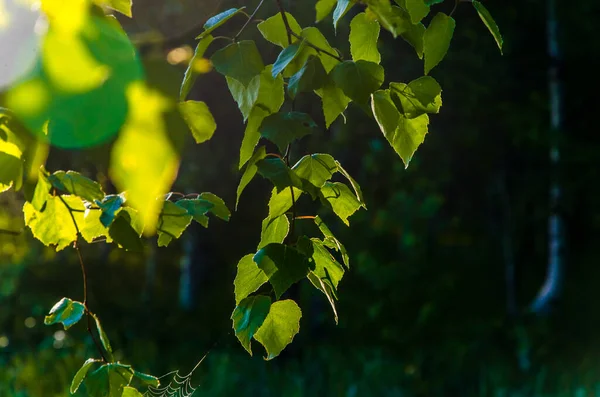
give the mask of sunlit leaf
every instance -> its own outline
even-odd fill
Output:
[[[88,395],[93,396],[120,397],[123,395],[124,388],[129,385],[133,377],[133,370],[129,365],[125,365],[118,363],[109,363],[102,366],[88,375],[85,380],[86,389]]]
[[[206,103],[199,101],[187,101],[177,104],[179,105],[179,109],[184,119],[188,125],[197,144],[199,144],[211,139],[217,127],[215,120]]]
[[[78,196],[88,201],[93,202],[96,200],[102,200],[105,195],[100,184],[74,171],[58,171],[48,177],[48,179],[52,186],[64,192]]]
[[[68,329],[79,321],[85,313],[85,306],[80,302],[74,301],[68,298],[63,298],[55,304],[51,309],[48,315],[44,319],[44,324],[47,325],[57,324],[59,323],[63,324],[65,330]]]
[[[95,321],[97,331],[102,345],[108,354],[112,357],[112,348],[109,341],[108,337],[105,332],[98,317],[94,314],[95,315],[92,315]]]
[[[436,14],[427,28],[424,34],[424,56],[425,60],[424,67],[424,73],[427,75],[445,56],[449,48],[452,39],[455,26],[455,20],[451,17],[441,12]]]
[[[337,28],[340,20],[350,9],[354,4],[354,0],[338,0],[337,3],[336,7],[333,13],[333,22],[334,28],[337,33]]]
[[[327,225],[323,221],[318,215],[315,219],[315,223],[318,227],[324,237],[323,241],[327,246],[336,250],[341,254],[344,265],[348,268],[350,263],[349,256],[345,247],[333,234]]]
[[[315,92],[321,97],[326,127],[327,128],[344,112],[351,101],[340,88],[336,86],[332,78],[328,78],[323,87]]]
[[[325,295],[332,308],[334,315],[334,319],[337,325],[338,321],[338,315],[336,305],[335,303],[336,299],[336,295],[332,287],[323,280],[319,278],[316,274],[311,271],[307,277],[311,283]]]
[[[225,221],[228,221],[231,215],[230,211],[223,200],[215,194],[209,192],[205,192],[200,194],[198,198],[209,202],[213,204],[213,207],[210,208],[209,211],[219,218]]]
[[[337,1],[338,0],[318,0],[315,6],[316,14],[316,22],[319,22],[329,15],[332,11],[336,5]]]
[[[185,209],[193,218],[196,222],[200,223],[203,227],[208,227],[209,218],[205,215],[216,205],[212,202],[204,199],[197,198],[199,199],[186,199],[178,200],[175,204]]]
[[[139,372],[134,370],[134,376],[146,384],[149,385],[156,387],[160,386],[160,382],[158,378],[152,375],[147,374]]]
[[[424,113],[438,113],[442,103],[441,93],[442,89],[435,79],[429,76],[423,76],[407,84],[401,83],[390,83],[390,89],[392,97],[398,108],[398,110],[408,118],[414,118],[419,116]]]
[[[362,206],[353,192],[351,192],[347,185],[339,182],[332,183],[327,181],[321,189],[321,193],[324,200],[329,204],[336,215],[347,225],[349,225],[348,217],[352,215]]]
[[[357,61],[346,61],[337,65],[332,71],[331,75],[337,87],[341,88],[345,95],[355,101],[361,103],[366,103],[370,95],[380,87],[384,80],[384,71],[383,67],[375,63],[362,60]]]
[[[249,254],[241,258],[237,266],[237,273],[234,282],[234,292],[237,306],[240,302],[251,294],[259,289],[262,285],[268,281],[268,278],[262,270],[257,265],[253,260],[254,254]]]
[[[271,112],[263,107],[261,106],[255,106],[250,113],[241,146],[240,151],[239,169],[250,159],[254,152],[255,147],[259,141],[261,136],[259,129],[263,121]]]
[[[502,54],[503,39],[500,32],[499,28],[495,21],[485,6],[479,1],[473,0],[472,3],[476,10],[479,16],[490,32],[494,38]]]
[[[287,32],[281,14],[277,12],[277,14],[258,24],[257,26],[263,37],[268,41],[283,48],[287,47],[289,44]],[[293,32],[299,35],[301,33],[302,29],[294,17],[290,14],[286,12],[285,14],[290,27]]]
[[[72,218],[68,209],[58,196],[48,196],[45,207],[43,212],[35,209],[32,204],[26,202],[23,208],[25,219],[25,224],[31,229],[33,236],[47,246],[56,246],[56,251],[60,251],[75,241],[77,237],[77,232]],[[55,226],[60,225],[60,227]]]
[[[111,224],[109,230],[109,236],[122,248],[128,251],[141,252],[143,249],[143,245],[140,238],[140,232],[134,228],[132,218],[129,212],[125,211],[120,211]]]
[[[265,218],[262,223],[261,234],[261,239],[257,249],[260,249],[272,243],[283,243],[288,234],[290,227],[290,223],[286,215],[281,215],[275,218]]]
[[[300,71],[299,71],[290,78],[288,82],[288,92],[291,98],[295,98],[296,95],[301,92],[309,92],[320,89],[324,85],[328,78],[327,73],[318,57],[311,56],[304,65]]]
[[[246,168],[243,173],[239,184],[237,189],[236,210],[239,203],[240,196],[245,188],[255,176],[258,170],[256,163],[266,157],[266,150],[264,146],[261,146],[253,155],[248,162]]]
[[[112,179],[119,190],[127,191],[127,199],[129,204],[140,212],[145,227],[143,232],[149,235],[154,233],[162,202],[156,199],[167,193],[175,177],[178,169],[179,159],[167,136],[163,114],[168,108],[169,104],[164,97],[157,92],[137,84],[130,87],[128,91],[130,110],[127,122],[124,127],[119,138],[114,145],[112,150],[110,174]]]
[[[244,348],[251,354],[251,339],[263,323],[269,312],[271,305],[271,299],[267,296],[254,296],[243,299],[236,307],[233,312],[231,318],[233,321],[233,327],[236,336]]]
[[[203,26],[204,30],[200,35],[195,38],[198,39],[205,37],[213,31],[222,25],[234,16],[239,13],[245,9],[245,7],[238,8],[232,8],[222,12],[208,19]]]
[[[131,18],[132,16],[131,8],[132,8],[132,0],[94,0],[99,5],[105,6],[121,13],[122,14]]]
[[[212,35],[204,35],[200,40],[197,45],[193,56],[185,72],[184,77],[180,90],[180,100],[185,100],[191,89],[196,79],[198,74],[195,69],[196,63],[200,61],[203,57],[207,49],[214,39]]]
[[[70,388],[70,393],[72,394],[76,393],[87,374],[91,369],[94,364],[103,362],[101,361],[103,360],[89,358],[91,359],[87,359],[77,372],[74,377],[71,383]]]
[[[95,204],[99,207],[101,211],[100,220],[105,227],[109,227],[113,220],[117,211],[122,207],[126,200],[124,193],[118,195],[108,195],[104,197],[101,201],[95,201]]]
[[[258,173],[263,177],[270,180],[276,188],[278,192],[288,187],[293,186],[299,187],[303,185],[298,177],[285,163],[281,158],[276,157],[274,158],[267,158],[258,161],[256,165],[258,169]]]
[[[123,390],[122,397],[143,397],[143,395],[136,389],[130,386],[127,386],[123,388]]]
[[[321,188],[333,175],[338,169],[335,159],[330,154],[313,154],[311,155],[307,155],[301,158],[292,168],[297,176],[308,181],[317,188]]]
[[[380,26],[378,22],[369,18],[366,13],[358,13],[352,20],[350,26],[350,34],[349,38],[351,50],[352,58],[354,61],[363,60],[373,62],[379,64],[381,60],[381,56],[377,47],[380,30]]]
[[[277,59],[273,65],[272,71],[272,75],[274,78],[284,70],[296,57],[304,46],[305,45],[304,41],[300,41],[288,46],[282,50]]]
[[[267,360],[273,359],[280,354],[287,345],[291,343],[294,337],[299,331],[299,325],[302,314],[301,310],[295,302],[291,300],[275,301],[271,306],[269,312],[262,325],[255,334],[254,338],[264,346],[267,352]]]
[[[179,238],[192,221],[192,217],[185,208],[181,207],[170,201],[165,201],[158,222],[157,227],[159,239],[157,244],[160,246],[167,246],[173,238]]]
[[[269,218],[275,218],[283,214],[292,207],[292,190],[294,200],[297,201],[303,192],[294,186],[290,189],[285,189],[278,193],[276,188],[273,189],[271,197],[268,204],[269,208]]]
[[[326,72],[329,73],[340,61],[328,54],[338,55],[337,50],[333,48],[320,30],[314,26],[312,27],[308,27],[302,30],[301,36],[307,41],[323,50],[328,52],[329,54],[321,51],[317,51],[313,48],[307,45],[299,55],[294,62],[298,62],[295,68],[291,70],[294,73],[301,68],[311,55],[319,57]]]

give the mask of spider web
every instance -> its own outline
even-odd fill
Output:
[[[145,397],[191,397],[199,386],[193,387],[191,381],[192,376],[194,372],[201,364],[208,354],[206,354],[194,367],[187,375],[182,376],[179,372],[179,370],[172,371],[158,378],[162,384],[164,379],[170,379],[169,383],[164,386],[155,387],[150,385],[143,395]]]

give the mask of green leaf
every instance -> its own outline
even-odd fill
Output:
[[[335,303],[336,299],[336,295],[333,289],[330,285],[319,278],[316,274],[311,271],[307,277],[312,284],[324,294],[327,298],[332,308],[334,315],[334,319],[337,325],[338,323],[338,315]]]
[[[274,289],[277,299],[292,285],[303,278],[307,275],[310,267],[312,266],[307,257],[295,249],[286,245],[276,243],[272,243],[260,249],[255,255],[253,259],[257,264],[260,269],[264,271]]]
[[[272,243],[283,243],[288,234],[290,227],[290,222],[285,214],[277,217],[273,218],[268,217],[263,220],[262,224],[261,235],[261,239],[257,249],[260,249]]]
[[[293,44],[283,49],[279,55],[276,61],[273,65],[272,71],[272,75],[275,79],[296,57],[305,44],[304,41],[300,41]]]
[[[87,376],[85,382],[88,396],[117,397],[122,397],[124,388],[129,385],[133,377],[133,371],[131,366],[118,363],[109,363],[102,366]]]
[[[350,26],[350,34],[349,38],[352,58],[354,61],[363,60],[373,62],[379,64],[381,60],[381,56],[377,47],[380,30],[380,26],[378,22],[369,18],[366,13],[358,13],[352,20]]]
[[[128,211],[120,211],[110,226],[109,231],[109,236],[122,248],[128,251],[141,252],[143,249],[143,245],[140,238],[140,233],[137,232],[132,225],[132,218]]]
[[[323,52],[318,52],[313,48],[305,45],[303,52],[296,58],[295,62],[298,61],[298,69],[302,66],[311,55],[319,57],[323,66],[328,74],[340,61]],[[308,27],[303,29],[301,35],[306,41],[332,54],[338,54],[337,50],[331,46],[321,31],[315,27]]]
[[[110,356],[112,356],[112,348],[110,344],[109,340],[104,330],[98,317],[94,314],[92,314],[93,319],[94,318],[96,326],[102,345],[106,351],[109,355]]]
[[[216,29],[221,26],[231,18],[246,8],[242,7],[240,8],[232,8],[218,14],[208,19],[205,23],[203,27],[205,31],[198,36],[197,35],[196,39],[200,39],[206,36]]]
[[[289,44],[287,33],[281,14],[277,12],[277,14],[258,24],[257,26],[263,37],[268,41],[283,48],[287,47]],[[292,31],[300,36],[302,29],[294,17],[290,14],[286,12],[286,18]]]
[[[317,188],[321,188],[325,183],[326,181],[330,180],[334,173],[338,171],[338,167],[334,158],[328,154],[314,154],[310,155],[306,155],[299,160],[292,168],[297,176],[308,181]]]
[[[215,70],[224,75],[232,78],[238,81],[246,87],[252,79],[264,69],[263,61],[254,41],[250,41],[246,40],[230,44],[224,48],[214,53],[211,58]]]
[[[390,83],[390,90],[394,101],[398,107],[400,112],[404,114],[407,118],[413,118],[425,113],[438,113],[442,103],[441,95],[442,89],[435,79],[429,76],[423,76],[411,82],[407,85],[403,83]]]
[[[261,125],[263,121],[271,112],[265,109],[261,106],[255,106],[252,110],[248,119],[248,120],[240,150],[240,154],[239,169],[250,159],[254,152],[255,147],[259,141],[261,135],[259,131]]]
[[[211,139],[217,127],[216,123],[206,103],[199,101],[186,101],[178,104],[182,116],[188,125],[197,144],[202,143]]]
[[[105,237],[107,243],[112,241],[109,236],[107,227],[104,226],[101,221],[102,212],[97,210],[88,209],[84,207],[83,201],[77,196],[71,196],[66,198],[65,199],[71,208],[78,207],[85,212],[78,212],[74,213],[81,235],[88,243],[93,242],[96,238]]]
[[[175,204],[185,209],[193,218],[193,219],[204,227],[208,227],[209,218],[205,215],[216,205],[211,202],[203,199],[180,199]]]
[[[236,207],[236,211],[238,206],[240,197],[245,187],[249,184],[256,174],[258,170],[256,163],[266,157],[266,150],[264,146],[261,146],[253,155],[250,159],[242,176],[239,184],[237,190]]]
[[[233,327],[236,336],[244,348],[252,355],[251,346],[251,340],[257,331],[261,326],[267,317],[271,306],[271,299],[266,296],[252,296],[244,299],[237,305],[232,314],[231,318],[233,321]]]
[[[389,90],[375,92],[372,98],[372,107],[374,114],[379,126],[385,137],[402,159],[407,168],[409,163],[417,149],[423,141],[428,131],[428,127],[429,119],[427,114],[423,114],[415,118],[407,118],[397,110],[390,96]]]
[[[275,301],[271,306],[269,312],[263,323],[254,336],[255,339],[264,346],[267,352],[267,356],[265,359],[269,360],[274,358],[280,354],[287,345],[291,343],[295,335],[299,332],[300,320],[302,313],[297,304],[292,300]]]
[[[420,22],[425,16],[427,16],[430,10],[429,5],[423,0],[403,0],[402,2],[405,8],[409,13],[412,24],[416,24]]]
[[[258,97],[260,81],[260,77],[264,71],[261,74],[254,77],[247,86],[232,78],[227,76],[226,79],[230,93],[236,102],[245,121],[246,121]]]
[[[315,262],[315,268],[312,272],[325,282],[333,286],[333,290],[336,291],[339,283],[343,277],[345,271],[342,265],[338,262],[318,239],[311,239],[314,251],[312,256]]]
[[[308,114],[299,112],[281,112],[270,115],[263,120],[259,130],[262,137],[267,139],[277,145],[281,153],[284,153],[288,144],[313,132],[316,127],[315,123]]]
[[[384,71],[383,67],[375,63],[361,60],[357,61],[346,61],[339,64],[332,70],[331,75],[337,87],[341,88],[346,96],[359,103],[367,103],[369,96],[379,88],[384,80]]]
[[[99,5],[105,6],[119,12],[127,17],[132,18],[132,14],[131,10],[132,6],[132,0],[94,0]]]
[[[122,397],[143,397],[143,395],[136,389],[130,386],[126,386],[123,390]]]
[[[338,0],[337,3],[336,7],[333,14],[333,23],[335,31],[337,32],[337,27],[340,20],[350,9],[355,3],[355,1],[353,0]]]
[[[230,210],[228,208],[225,203],[221,198],[214,194],[209,192],[205,192],[200,194],[198,198],[209,202],[213,204],[213,206],[209,211],[219,218],[225,221],[229,221],[231,214]]]
[[[127,191],[127,203],[138,211],[144,225],[144,233],[150,235],[154,233],[158,216],[163,202],[156,199],[167,193],[176,177],[179,165],[179,157],[168,135],[163,115],[172,104],[162,94],[141,84],[135,84],[128,87],[129,112],[127,121],[112,149],[110,173],[111,180],[120,191]]]
[[[303,92],[309,92],[322,88],[328,78],[327,74],[319,58],[314,56],[310,56],[300,71],[299,71],[290,78],[288,84],[288,92],[291,98],[295,98],[298,93]]]
[[[134,369],[134,376],[139,379],[146,384],[149,385],[156,387],[160,386],[160,382],[158,378],[154,376],[136,371]]]
[[[278,193],[276,188],[273,189],[272,194],[270,200],[268,204],[269,208],[269,218],[275,218],[281,215],[285,214],[286,211],[291,208],[292,204],[292,190],[295,201],[297,201],[302,193],[302,191],[296,187],[292,187],[291,189],[285,189]]]
[[[125,194],[120,194],[118,195],[108,195],[104,197],[101,201],[96,200],[95,203],[101,210],[100,221],[104,227],[109,227],[112,222],[113,222],[116,212],[122,207],[125,202]]]
[[[484,5],[478,1],[473,0],[472,3],[477,12],[479,16],[490,32],[495,40],[498,46],[501,53],[502,54],[503,39],[500,32],[499,28],[491,15]]]
[[[336,160],[336,164],[339,172],[349,181],[354,190],[357,197],[365,209],[367,208],[366,205],[361,189],[359,185],[351,175],[344,169],[340,163]]]
[[[23,162],[20,157],[22,153],[16,146],[11,143],[6,142],[0,139],[0,193],[8,190],[14,185],[16,187],[21,185],[23,173]],[[0,132],[4,132],[1,128]]]
[[[33,197],[31,203],[32,207],[37,211],[42,211],[46,203],[48,198],[50,197],[49,193],[52,186],[48,179],[49,175],[42,165],[38,172],[38,178]]]
[[[444,0],[425,0],[425,3],[430,6],[433,5],[443,3]]]
[[[33,236],[47,246],[53,245],[56,246],[56,251],[60,251],[72,243],[77,239],[77,232],[72,218],[68,209],[58,196],[48,196],[44,212],[36,211],[31,203],[25,203],[23,209],[25,220],[25,224],[31,229]]]
[[[452,17],[440,12],[434,17],[424,33],[423,41],[424,45],[424,56],[425,60],[424,73],[427,75],[445,56],[449,48],[455,26],[455,21]]]
[[[173,238],[179,238],[183,232],[190,224],[192,220],[192,217],[186,209],[170,201],[165,201],[158,222],[158,246],[167,246]]]
[[[300,180],[292,170],[279,158],[267,158],[258,161],[256,165],[258,168],[258,173],[263,177],[270,180],[276,188],[278,192],[290,186],[300,187],[302,184]]]
[[[100,184],[74,171],[58,171],[48,177],[48,181],[57,189],[80,197],[90,202],[94,202],[96,200],[102,200],[105,195]]]
[[[260,81],[257,98],[253,106],[260,106],[272,113],[278,112],[284,102],[284,82],[283,77],[279,74],[275,79],[272,72],[273,65],[267,65],[260,75]]]
[[[234,290],[236,305],[239,305],[241,301],[260,288],[263,284],[267,282],[268,278],[262,270],[257,265],[253,260],[254,254],[249,254],[240,259],[237,266],[237,273],[234,282]]]
[[[319,22],[329,15],[332,11],[336,5],[337,1],[338,0],[318,0],[315,6],[316,14],[316,18],[315,22]]]
[[[411,17],[407,11],[397,6],[392,6],[392,11],[395,15],[396,20],[398,24],[397,29],[398,29],[397,33],[408,43],[412,46],[420,59],[423,59],[423,38],[426,28],[422,23],[412,24]]]
[[[80,368],[75,375],[71,383],[70,388],[70,393],[75,394],[89,371],[95,363],[101,363],[103,360],[89,358],[85,362]]]
[[[401,18],[400,14],[396,8],[392,6],[390,0],[365,0],[365,2],[368,6],[367,13],[373,13],[383,28],[389,31],[393,36],[395,38],[406,29],[406,22]]]
[[[350,261],[349,256],[345,247],[333,234],[327,225],[323,221],[318,215],[315,219],[315,223],[318,227],[324,237],[324,243],[329,247],[334,249],[339,252],[342,256],[343,263],[349,268]]]
[[[63,324],[65,330],[68,329],[79,321],[85,313],[85,306],[80,302],[72,300],[68,298],[63,298],[55,304],[50,310],[49,315],[45,316],[44,321],[45,326],[59,323]]]
[[[200,40],[197,45],[193,56],[185,72],[184,77],[180,90],[180,99],[181,101],[185,100],[195,81],[198,75],[198,74],[195,70],[196,64],[203,58],[205,53],[207,49],[214,39],[212,35],[204,35]]]
[[[322,106],[326,124],[326,128],[329,128],[332,123],[336,120],[338,116],[344,112],[351,101],[351,99],[347,97],[341,89],[336,86],[334,81],[330,78],[328,78],[324,86],[315,92],[322,98]]]
[[[321,189],[321,193],[324,200],[329,203],[335,214],[347,225],[349,225],[348,217],[355,213],[362,205],[357,199],[355,195],[350,190],[347,185],[337,182],[333,183],[327,181]]]

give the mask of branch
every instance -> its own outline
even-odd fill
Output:
[[[17,236],[23,233],[23,230],[14,231],[12,230],[0,229],[0,234],[6,234],[10,235]]]
[[[263,4],[265,0],[261,0],[254,11],[249,17],[245,24],[242,27],[238,33],[234,36],[233,41],[235,42],[245,29],[251,22]]]
[[[83,283],[83,304],[85,311],[87,319],[87,330],[91,337],[96,347],[104,362],[108,362],[100,345],[100,344],[92,332],[91,315],[87,302],[87,276],[86,271],[81,253],[78,245],[78,241],[81,234],[75,218],[73,214],[74,209],[71,208],[61,195],[58,195],[59,199],[61,200],[68,210],[74,225],[76,232],[77,236],[73,246],[77,253],[82,273]]]

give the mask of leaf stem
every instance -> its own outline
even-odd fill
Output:
[[[73,214],[74,209],[71,208],[61,195],[58,195],[59,198],[63,203],[68,210],[76,230],[76,240],[73,245],[78,257],[82,273],[83,283],[83,304],[85,311],[87,319],[87,330],[91,337],[93,342],[95,345],[104,362],[107,363],[108,361],[105,356],[100,344],[94,335],[92,331],[91,316],[91,312],[89,309],[87,301],[87,275],[82,255],[78,245],[78,242],[81,235],[80,231],[75,218]]]
[[[316,219],[316,216],[297,216],[293,219],[298,220],[312,220]]]
[[[261,0],[254,11],[248,18],[248,19],[245,24],[241,27],[240,31],[234,36],[233,41],[235,42],[242,33],[251,22],[263,4],[265,0]]]

